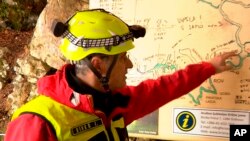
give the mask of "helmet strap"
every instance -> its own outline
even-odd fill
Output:
[[[118,56],[119,55],[114,55],[114,57],[111,64],[108,69],[107,74],[106,72],[106,76],[101,76],[103,75],[99,72],[97,70],[91,63],[89,59],[85,58],[84,60],[87,64],[88,66],[96,76],[99,80],[101,83],[103,87],[106,92],[111,92],[111,90],[110,90],[108,82],[109,82],[110,75],[114,66],[116,63]]]

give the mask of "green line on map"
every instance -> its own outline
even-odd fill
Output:
[[[204,92],[212,94],[217,94],[217,91],[213,83],[212,84],[212,80],[210,77],[208,80],[211,87],[211,89],[208,89],[202,86],[199,88],[199,94],[195,99],[194,95],[193,95],[190,93],[188,94],[191,98],[193,102],[197,105],[200,105],[200,100],[203,96],[203,94]]]
[[[210,5],[215,8],[218,9],[219,7],[219,5],[216,6],[211,3],[213,2],[209,2],[205,0],[198,0],[200,1]]]

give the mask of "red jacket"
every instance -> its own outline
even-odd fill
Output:
[[[73,67],[70,65],[65,65],[53,75],[46,76],[42,78],[38,81],[38,93],[43,94],[50,97],[59,102],[77,110],[84,112],[90,113],[94,113],[100,117],[101,117],[104,123],[108,123],[114,117],[119,114],[123,115],[126,125],[130,124],[133,121],[146,115],[147,114],[152,112],[167,103],[189,92],[198,86],[212,75],[215,74],[215,68],[211,64],[206,62],[199,63],[201,64],[196,64],[188,65],[185,69],[177,71],[170,75],[164,75],[155,80],[151,79],[142,82],[136,86],[128,86],[124,88],[120,89],[113,93],[117,93],[117,92],[130,97],[129,103],[125,108],[117,107],[107,117],[105,114],[98,112],[94,109],[92,104],[88,96],[84,94],[80,95],[80,103],[76,106],[73,105],[70,100],[73,92],[73,90],[69,85],[67,81],[67,70]],[[56,137],[48,124],[45,120],[38,116],[31,114],[23,114],[16,119],[10,122],[7,129],[5,137],[5,141],[57,141]]]

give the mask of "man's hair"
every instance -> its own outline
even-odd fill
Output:
[[[90,70],[88,67],[87,63],[83,60],[81,60],[76,64],[75,65],[75,73],[78,74],[86,75],[86,72]]]
[[[84,60],[77,61],[77,63],[75,65],[75,73],[78,74],[86,75],[87,71],[88,71],[90,70],[88,66],[86,61],[83,59]],[[94,56],[97,56],[104,60],[104,59],[106,60],[112,55],[108,55],[95,53],[96,54],[92,54],[86,57],[85,59],[89,60],[90,62],[91,60]]]

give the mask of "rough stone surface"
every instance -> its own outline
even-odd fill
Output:
[[[41,77],[47,72],[50,67],[59,68],[64,62],[59,52],[58,47],[61,38],[55,38],[51,31],[51,27],[53,19],[57,19],[63,21],[63,22],[77,10],[82,10],[87,9],[88,5],[88,0],[48,0],[47,4],[39,16],[38,20],[36,24],[35,28],[29,31],[15,31],[8,28],[0,31],[0,89],[0,134],[5,132],[7,124],[9,121],[13,111],[28,101],[34,98],[37,94],[36,81]]]
[[[66,22],[68,18],[72,16],[75,12],[76,11],[83,10],[88,8],[87,2],[76,0],[60,0],[59,4],[57,0],[50,0],[40,15],[38,19],[34,34],[32,41],[30,45],[30,54],[34,57],[45,62],[50,66],[51,66],[55,68],[59,68],[64,62],[63,58],[59,52],[58,45],[59,47],[61,37],[58,38],[54,36],[52,32],[52,28],[53,22],[55,19],[59,21]]]
[[[32,35],[34,30],[22,32],[7,29],[0,32],[0,70],[1,74],[0,79],[1,85],[2,85],[0,89],[0,133],[3,133],[8,122],[10,118],[9,112],[12,106],[8,100],[8,96],[16,90],[15,88],[14,90],[16,80],[17,80],[24,85],[25,85],[27,79],[26,76],[17,76],[17,75],[14,69],[17,64],[17,59],[20,59],[27,55],[28,45],[31,40]],[[29,91],[25,88],[21,91],[24,95],[21,97],[15,99],[20,99],[22,100],[18,100],[22,103],[26,98]],[[18,91],[15,92],[19,92],[19,89]]]

